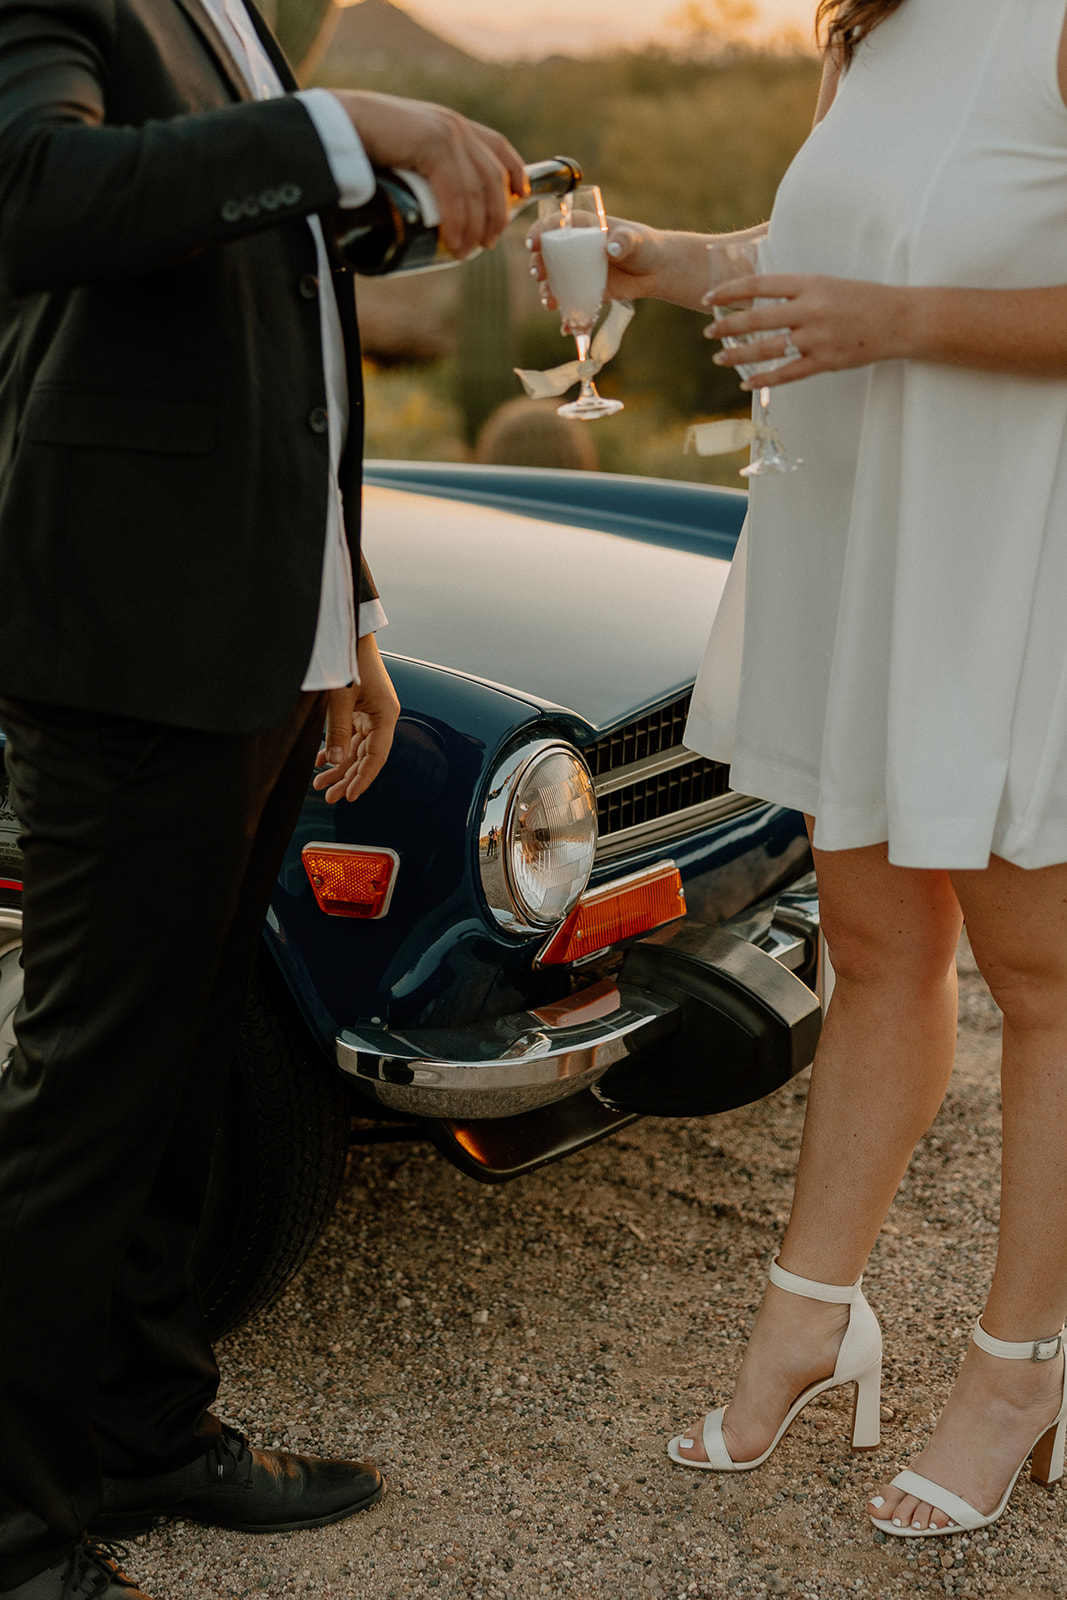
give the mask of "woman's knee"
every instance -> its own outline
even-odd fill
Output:
[[[1059,951],[1017,951],[991,954],[975,952],[976,963],[1005,1021],[1017,1030],[1038,1032],[1050,1029],[1063,1031],[1067,1040],[1067,962]]]
[[[946,874],[890,867],[883,856],[880,862],[867,851],[844,852],[820,873],[820,910],[823,930],[836,976],[847,981],[933,983],[942,982],[953,966],[963,920],[958,903]]]
[[[1007,1021],[1020,1029],[1067,1028],[1067,865],[1027,871],[994,857],[986,870],[955,875],[955,886],[965,911],[971,947],[977,966]]]
[[[828,953],[837,980],[849,981],[909,983],[916,985],[938,984],[944,981],[953,968],[960,930],[958,924],[931,919],[902,928],[896,925],[882,927],[851,923],[838,924],[831,921],[826,933]]]

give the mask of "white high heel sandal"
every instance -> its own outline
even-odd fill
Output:
[[[892,1486],[947,1514],[952,1519],[946,1527],[929,1525],[925,1528],[897,1525],[890,1519],[871,1517],[872,1525],[889,1535],[906,1538],[934,1537],[979,1530],[995,1522],[1003,1513],[1027,1458],[1031,1458],[1031,1479],[1047,1487],[1063,1477],[1067,1421],[1067,1368],[1065,1364],[1061,1404],[1057,1417],[1036,1439],[1011,1478],[998,1505],[988,1516],[933,1481],[909,1470],[903,1471],[892,1480]],[[978,1318],[972,1333],[973,1342],[988,1353],[1003,1359],[1042,1362],[1056,1358],[1064,1348],[1063,1331],[1047,1339],[1030,1342],[1003,1341],[987,1334]]]
[[[731,1459],[722,1434],[722,1421],[726,1407],[721,1407],[706,1416],[701,1437],[708,1460],[695,1460],[679,1454],[679,1447],[692,1448],[694,1438],[678,1436],[669,1442],[666,1452],[675,1463],[691,1468],[728,1472],[749,1471],[762,1465],[770,1456],[796,1417],[810,1401],[833,1388],[848,1384],[855,1384],[852,1445],[855,1450],[876,1449],[880,1441],[880,1402],[882,1343],[879,1323],[860,1290],[862,1279],[847,1287],[828,1285],[801,1278],[782,1269],[774,1259],[769,1266],[769,1282],[790,1293],[817,1301],[850,1305],[850,1315],[832,1376],[807,1387],[791,1406],[769,1447],[755,1459],[737,1463]]]

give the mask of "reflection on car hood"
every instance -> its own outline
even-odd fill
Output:
[[[598,730],[614,726],[688,689],[695,677],[729,566],[722,558],[591,529],[422,494],[368,486],[364,503],[364,547],[390,623],[378,638],[383,650],[448,667],[573,711]]]

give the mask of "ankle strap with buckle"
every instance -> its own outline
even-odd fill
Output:
[[[1064,1347],[1063,1328],[1056,1334],[1034,1341],[1004,1341],[989,1335],[983,1327],[980,1318],[976,1321],[972,1334],[973,1341],[987,1353],[1005,1359],[1028,1360],[1035,1363],[1041,1363],[1055,1358]]]
[[[776,1286],[798,1296],[828,1303],[850,1304],[859,1298],[861,1279],[849,1286],[829,1285],[795,1275],[780,1267],[776,1256],[771,1262],[768,1269],[769,1281]]]

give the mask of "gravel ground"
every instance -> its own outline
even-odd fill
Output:
[[[333,1529],[256,1538],[172,1523],[135,1542],[126,1567],[156,1597],[336,1595],[361,1600],[411,1600],[432,1595],[512,1600],[548,1595],[643,1600],[653,1597],[956,1595],[961,1600],[1044,1600],[1067,1590],[1067,1530],[1063,1497],[1021,1480],[1007,1513],[991,1532],[947,1541],[884,1542],[861,1514],[865,1493],[914,1454],[946,1394],[993,1265],[996,1213],[999,1016],[964,950],[957,1072],[939,1119],[920,1148],[876,1250],[865,1283],[886,1335],[883,1448],[855,1457],[848,1448],[851,1390],[808,1408],[763,1470],[734,1478],[679,1470],[664,1456],[665,1439],[728,1393],[787,1209],[803,1113],[804,1078],[757,1105],[714,1119],[642,1123],[567,1162],[497,1190],[471,1184],[425,1145],[381,1145],[356,1154],[337,1218],[282,1303],[222,1345],[222,1413],[260,1442],[325,1453],[370,1454],[382,1464],[390,1486],[380,1506]]]

